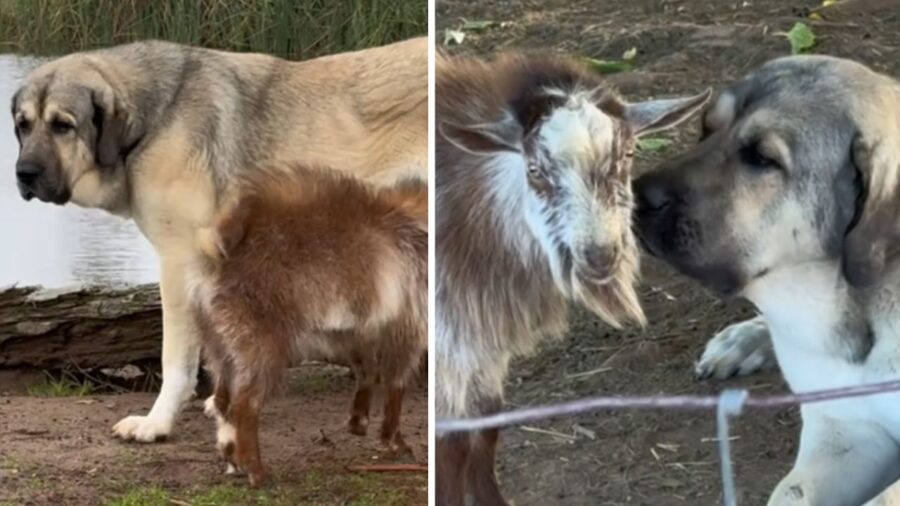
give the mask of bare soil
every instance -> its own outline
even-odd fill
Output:
[[[626,50],[637,48],[633,71],[609,76],[629,99],[692,92],[734,81],[767,60],[791,52],[787,39],[775,33],[787,31],[822,2],[811,0],[640,0],[618,1],[553,0],[437,0],[437,41],[441,45],[445,29],[459,28],[463,21],[501,21],[504,25],[479,32],[467,32],[463,45],[446,48],[451,53],[489,54],[504,49],[544,50],[618,61]],[[538,428],[556,435],[519,428],[504,431],[499,468],[504,491],[518,505],[633,505],[676,506],[720,504],[721,491],[713,413],[674,412],[617,412],[583,416],[542,424]],[[546,346],[538,355],[514,364],[506,399],[511,407],[548,403],[602,394],[713,394],[725,387],[748,387],[759,393],[779,393],[787,390],[777,372],[722,383],[693,381],[692,366],[708,338],[727,324],[755,314],[745,302],[719,300],[652,259],[645,259],[643,299],[650,324],[644,331],[616,332],[589,315],[579,314],[567,340]],[[797,449],[799,420],[795,409],[746,413],[732,424],[732,446],[740,505],[764,505],[769,492],[790,467]],[[818,38],[814,52],[852,58],[900,78],[900,9],[896,6],[876,17],[863,11],[820,22],[806,20]],[[670,135],[675,142],[665,153],[643,154],[635,171],[639,173],[692,144],[698,136],[696,123]]]
[[[302,367],[291,374],[289,393],[265,407],[261,431],[263,457],[275,474],[275,485],[258,492],[248,490],[244,479],[225,475],[214,448],[215,434],[214,422],[203,416],[201,400],[192,401],[177,424],[175,433],[166,441],[148,445],[122,442],[112,437],[111,426],[125,415],[147,412],[155,395],[144,393],[47,398],[18,395],[0,396],[0,505],[84,505],[107,504],[111,506],[217,505],[385,505],[402,506],[427,503],[427,474],[423,472],[351,472],[347,466],[386,463],[427,463],[427,390],[414,387],[406,397],[401,430],[414,455],[390,458],[378,442],[377,432],[381,420],[380,409],[373,411],[368,437],[353,436],[344,429],[354,385],[348,372],[341,367]]]

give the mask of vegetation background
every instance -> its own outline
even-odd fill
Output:
[[[53,55],[152,38],[235,51],[264,52],[291,59],[307,59],[320,55],[380,45],[427,33],[427,2],[423,0],[0,0],[0,52]]]

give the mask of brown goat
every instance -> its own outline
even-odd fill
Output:
[[[440,134],[436,142],[436,412],[438,418],[480,416],[502,408],[503,385],[511,358],[531,352],[542,338],[562,336],[567,328],[569,301],[580,303],[616,327],[628,320],[643,323],[644,317],[633,285],[637,279],[639,255],[631,228],[632,195],[630,185],[631,160],[637,135],[674,126],[707,102],[709,91],[694,97],[629,104],[581,65],[557,57],[508,54],[489,62],[475,58],[438,56],[436,70],[436,120]],[[437,498],[440,505],[462,505],[468,493],[478,505],[505,504],[494,470],[498,430],[437,435]]]
[[[282,385],[284,369],[300,358],[350,358],[358,383],[349,430],[365,434],[372,386],[378,376],[387,387],[381,438],[391,451],[406,448],[398,428],[405,385],[413,376],[427,347],[427,187],[422,183],[405,183],[389,189],[373,189],[352,178],[331,172],[304,169],[287,172],[290,176],[245,183],[240,200],[219,218],[215,227],[198,235],[198,248],[206,254],[193,272],[192,293],[202,330],[204,354],[214,382],[214,394],[207,402],[207,412],[218,421],[218,447],[230,470],[247,472],[252,487],[263,483],[268,475],[259,452],[258,421],[263,402]]]

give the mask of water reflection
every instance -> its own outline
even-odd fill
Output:
[[[8,112],[0,111],[0,286],[12,284],[55,287],[78,283],[107,284],[153,282],[158,279],[158,268],[152,248],[140,234],[133,223],[97,210],[90,210],[69,206],[61,207],[36,201],[26,202],[20,198],[15,184],[14,167],[18,149],[13,130],[12,121]],[[6,104],[28,71],[40,62],[34,59],[0,54],[0,104]]]

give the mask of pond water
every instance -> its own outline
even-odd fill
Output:
[[[83,283],[109,285],[154,282],[158,280],[158,267],[152,248],[133,223],[98,210],[89,210],[70,205],[61,207],[33,200],[27,203],[20,197],[16,185],[14,169],[18,148],[10,115],[7,109],[0,111],[0,287],[12,284],[57,287]],[[7,104],[29,70],[39,63],[36,59],[0,54],[0,104]]]

